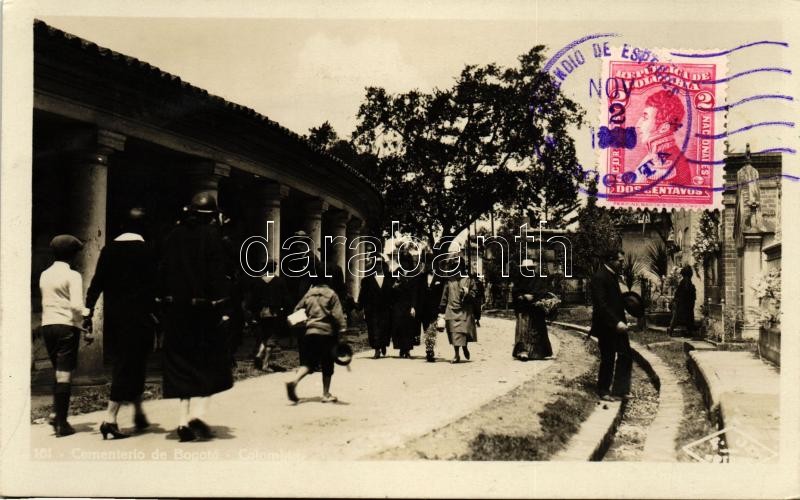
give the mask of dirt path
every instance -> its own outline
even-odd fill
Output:
[[[535,377],[513,390],[487,403],[475,411],[464,417],[392,449],[376,454],[373,458],[402,460],[419,459],[442,459],[446,460],[475,458],[474,442],[479,433],[483,435],[482,441],[488,441],[495,437],[501,443],[508,455],[501,457],[506,460],[521,459],[543,459],[554,450],[527,449],[541,434],[540,415],[550,403],[555,401],[568,390],[569,382],[573,381],[592,368],[597,357],[589,352],[589,348],[583,339],[555,328],[550,327],[550,338],[559,345],[558,356],[552,365],[537,373]]]
[[[513,342],[513,321],[485,318],[479,333],[479,343],[472,346],[472,362],[455,365],[445,362],[452,352],[443,333],[438,337],[438,363],[426,363],[419,348],[414,359],[406,360],[393,357],[373,361],[366,352],[358,355],[350,372],[337,367],[332,389],[341,402],[334,405],[319,403],[318,396],[321,392],[321,378],[315,374],[303,382],[297,391],[304,401],[294,407],[287,402],[284,383],[290,374],[274,374],[238,382],[233,389],[213,397],[206,419],[217,434],[217,439],[207,442],[178,443],[174,430],[177,424],[177,400],[159,400],[146,403],[146,410],[153,425],[149,432],[121,441],[102,441],[97,428],[104,418],[101,411],[70,418],[78,433],[72,436],[56,439],[48,425],[30,425],[32,448],[49,450],[41,455],[57,459],[109,459],[109,454],[140,453],[147,455],[157,449],[165,454],[164,459],[203,458],[216,460],[237,459],[263,460],[352,459],[372,456],[388,448],[393,448],[459,419],[530,380],[554,361],[521,363],[511,360],[510,352]],[[123,408],[119,420],[123,431],[131,426],[130,408]]]

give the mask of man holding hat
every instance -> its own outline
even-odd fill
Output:
[[[76,433],[67,420],[71,393],[71,376],[77,364],[77,360],[81,327],[84,317],[89,315],[89,310],[84,307],[82,276],[71,268],[71,263],[83,247],[83,242],[71,235],[63,234],[54,237],[49,244],[54,256],[54,263],[41,274],[39,282],[42,300],[42,314],[41,333],[55,371],[55,380],[53,395],[55,417],[52,423],[57,438]],[[85,331],[84,341],[91,343],[93,339],[88,331]]]
[[[619,284],[619,272],[624,262],[624,253],[619,250],[611,250],[602,255],[602,262],[591,281],[592,302],[593,308],[590,335],[598,337],[601,356],[598,377],[598,394],[602,400],[612,401],[627,397],[631,387],[632,353],[629,342],[628,327],[626,322],[624,301]],[[612,394],[612,378],[614,382],[614,389]]]

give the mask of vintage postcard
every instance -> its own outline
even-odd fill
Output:
[[[799,316],[782,298],[797,294],[797,231],[792,223],[798,200],[797,74],[800,10],[798,3],[570,1],[319,2],[205,1],[31,1],[2,3],[2,125],[0,158],[0,494],[6,496],[160,497],[685,498],[793,498],[799,496]]]

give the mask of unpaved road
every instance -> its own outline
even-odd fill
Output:
[[[470,456],[470,445],[479,433],[525,438],[532,438],[542,434],[539,416],[548,403],[555,401],[566,390],[565,382],[575,379],[591,368],[596,361],[596,356],[590,353],[584,340],[578,336],[560,330],[556,327],[549,327],[550,338],[554,345],[559,345],[557,361],[539,372],[536,376],[509,392],[500,396],[467,415],[443,427],[437,428],[396,448],[384,450],[373,458],[381,459],[409,460],[418,458],[441,460],[463,459]],[[543,363],[538,361],[529,363]]]
[[[238,382],[233,389],[212,398],[206,420],[216,432],[218,438],[207,442],[178,443],[175,431],[177,424],[177,399],[146,402],[146,410],[153,425],[149,431],[128,439],[103,441],[98,431],[105,412],[96,412],[69,418],[78,434],[56,439],[49,425],[30,425],[32,449],[43,448],[55,460],[124,458],[123,453],[133,453],[129,458],[147,459],[154,449],[163,452],[162,459],[267,460],[342,460],[369,457],[387,449],[394,448],[473,412],[486,403],[514,389],[554,363],[550,361],[522,363],[513,361],[510,354],[513,343],[513,320],[485,318],[479,331],[479,343],[471,344],[472,361],[455,365],[447,362],[452,353],[445,334],[439,334],[436,363],[425,363],[422,350],[417,348],[411,361],[394,357],[373,360],[367,352],[357,355],[350,372],[338,366],[331,390],[341,399],[338,404],[323,404],[318,401],[321,390],[321,376],[315,374],[305,379],[298,388],[301,404],[291,405],[286,399],[284,383],[290,374],[273,374]],[[119,421],[123,430],[131,426],[131,408],[122,408]]]

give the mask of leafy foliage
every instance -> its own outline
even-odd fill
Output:
[[[643,266],[639,258],[633,254],[629,253],[625,255],[625,261],[621,269],[621,273],[624,283],[629,290],[642,279],[641,274]]]
[[[567,128],[582,123],[579,106],[560,93],[548,74],[541,71],[545,47],[537,46],[520,56],[518,67],[505,68],[495,64],[465,66],[451,88],[390,94],[383,88],[369,87],[358,113],[358,124],[352,138],[353,145],[362,154],[367,153],[376,158],[374,178],[380,178],[386,206],[385,220],[400,220],[402,230],[432,238],[435,234],[454,235],[498,204],[548,212],[562,216],[576,205],[578,179],[575,170],[575,147]]]
[[[644,261],[648,271],[661,280],[665,279],[670,271],[670,259],[668,251],[665,244],[657,240],[655,241],[651,241],[645,250]]]
[[[578,275],[591,277],[602,262],[602,256],[608,251],[621,248],[621,236],[608,213],[605,209],[597,206],[597,190],[596,183],[591,182],[588,189],[587,205],[578,212],[578,228],[573,237],[573,262]]]

